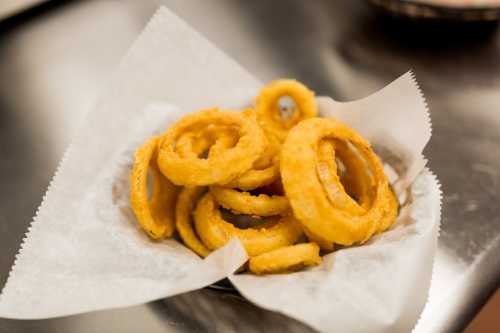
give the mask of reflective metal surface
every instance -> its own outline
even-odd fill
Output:
[[[306,83],[321,94],[330,95],[341,101],[363,97],[382,87],[409,69],[413,69],[428,99],[434,126],[433,137],[426,151],[431,167],[439,176],[445,193],[441,236],[430,303],[418,328],[417,332],[458,332],[466,325],[500,283],[500,156],[497,152],[500,144],[500,37],[495,24],[449,25],[394,20],[381,16],[363,2],[348,0],[303,1],[299,0],[279,1],[102,1],[51,3],[0,24],[0,284],[4,284],[25,230],[72,135],[118,61],[160,3],[167,5],[257,76],[264,81],[279,77],[294,77]],[[202,290],[142,306],[41,321],[0,320],[0,332],[111,332],[266,331],[310,331],[306,326],[277,314],[259,309],[233,294],[212,290]]]

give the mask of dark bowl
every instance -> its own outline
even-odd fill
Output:
[[[442,5],[417,1],[406,0],[369,0],[370,3],[383,10],[399,16],[404,16],[421,19],[434,20],[470,21],[498,21],[500,18],[500,6],[485,6],[481,7],[477,6],[460,6]]]

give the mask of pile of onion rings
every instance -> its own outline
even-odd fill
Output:
[[[250,258],[246,269],[256,274],[284,273],[319,264],[322,260],[320,255],[333,251],[336,243],[343,246],[364,243],[374,235],[389,229],[397,218],[399,203],[384,173],[383,165],[367,141],[352,129],[334,118],[319,118],[314,92],[295,80],[277,80],[264,87],[258,95],[254,106],[242,111],[207,109],[189,114],[170,127],[162,136],[149,139],[136,151],[130,179],[130,202],[138,223],[152,239],[158,240],[173,236],[175,230],[186,246],[203,258],[238,236]],[[238,221],[253,220],[251,227],[242,227]],[[293,102],[287,106],[282,105],[286,97]]]

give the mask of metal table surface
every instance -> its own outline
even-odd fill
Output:
[[[356,99],[376,91],[409,69],[413,69],[427,98],[434,126],[433,137],[426,150],[430,165],[442,181],[444,193],[442,228],[430,301],[417,332],[460,332],[498,286],[500,279],[500,153],[500,35],[495,24],[467,24],[416,22],[392,19],[378,14],[363,2],[350,0],[300,1],[238,1],[234,0],[204,1],[97,1],[48,3],[19,16],[0,23],[0,256],[0,287],[4,284],[24,233],[65,148],[83,116],[95,99],[112,70],[159,4],[167,5],[257,76],[264,81],[279,77],[294,77],[306,83],[321,94],[331,95],[338,100]],[[57,319],[30,321],[0,320],[0,332],[106,332],[269,331],[311,331],[308,327],[278,314],[259,309],[234,294],[205,289],[145,305]]]

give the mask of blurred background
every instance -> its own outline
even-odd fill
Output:
[[[444,190],[442,227],[430,300],[415,332],[500,332],[500,293],[495,293],[500,284],[500,36],[497,20],[500,12],[494,5],[500,1],[430,1],[363,0],[269,1],[221,0],[215,1],[105,0],[71,1],[0,0],[0,288],[4,284],[25,231],[72,136],[122,56],[159,5],[166,5],[263,81],[284,77],[297,78],[318,92],[342,101],[360,98],[378,90],[410,69],[414,71],[430,107],[433,124],[433,136],[425,152],[430,166],[442,182]],[[249,331],[311,332],[308,327],[278,314],[259,309],[234,294],[205,289],[142,306],[42,321],[0,320],[0,332],[173,332],[210,331],[233,332],[243,325]],[[479,4],[472,8],[462,6],[463,2]]]

